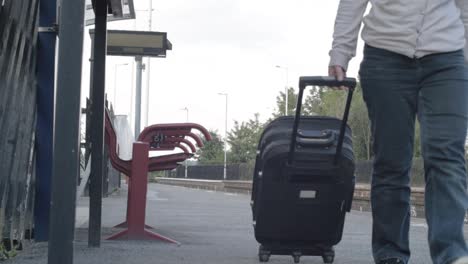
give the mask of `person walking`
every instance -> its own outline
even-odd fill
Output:
[[[468,202],[466,182],[465,153],[465,143],[467,131],[468,101],[468,75],[464,53],[468,28],[468,0],[340,0],[334,30],[332,49],[330,53],[329,74],[340,80],[345,77],[349,61],[355,56],[358,36],[362,24],[364,24],[362,35],[365,44],[363,60],[359,69],[360,80],[371,123],[374,159],[371,187],[371,197],[373,224],[372,229],[372,250],[375,264],[407,264],[410,257],[409,240],[410,216],[410,172],[412,161],[415,124],[416,115],[420,123],[422,152],[426,182],[425,193],[425,214],[428,225],[428,241],[433,264],[468,264],[468,252],[463,233],[464,220]],[[364,16],[369,2],[371,6],[368,14]]]

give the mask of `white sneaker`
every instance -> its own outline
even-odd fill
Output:
[[[451,263],[454,264],[468,264],[468,256],[464,256],[466,257],[462,257],[458,259]]]

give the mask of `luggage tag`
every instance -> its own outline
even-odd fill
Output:
[[[299,198],[304,199],[315,199],[316,197],[317,192],[314,190],[301,190],[299,194]]]

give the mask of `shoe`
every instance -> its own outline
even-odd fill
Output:
[[[405,262],[398,258],[387,258],[389,259],[384,259],[379,261],[377,264],[405,264]],[[458,264],[464,264],[464,262],[462,263],[455,263]]]
[[[451,263],[454,264],[468,264],[468,256],[464,256],[466,257],[462,257],[458,259]]]

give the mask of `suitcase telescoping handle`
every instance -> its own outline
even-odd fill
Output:
[[[340,155],[341,155],[342,147],[351,104],[352,97],[354,89],[356,86],[356,79],[352,78],[346,78],[342,81],[338,81],[336,78],[332,77],[310,76],[312,77],[300,77],[299,84],[299,92],[292,134],[289,155],[288,160],[288,164],[292,164],[294,159],[295,151],[297,140],[298,128],[300,120],[301,114],[302,103],[303,95],[304,91],[307,86],[316,86],[339,87],[344,86],[348,88],[348,94],[344,113],[340,129],[340,135],[339,133],[338,143],[334,160],[334,164],[336,164]]]

